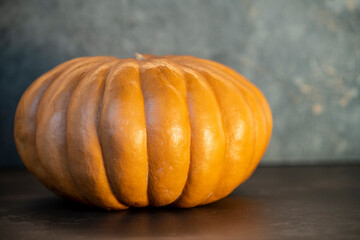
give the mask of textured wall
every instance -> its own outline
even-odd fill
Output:
[[[292,164],[343,162],[360,162],[360,1],[271,1],[267,0],[247,1],[212,0],[208,1],[175,1],[159,0],[127,1],[107,0],[75,1],[71,0],[45,1],[24,0],[20,1],[2,1],[0,5],[0,128],[1,132],[0,165],[21,165],[13,143],[12,131],[15,108],[22,93],[35,78],[56,65],[71,58],[90,55],[112,55],[120,57],[132,57],[135,52],[159,54],[186,54],[215,60],[230,66],[247,77],[260,88],[268,99],[273,110],[274,120],[273,136],[263,163]]]

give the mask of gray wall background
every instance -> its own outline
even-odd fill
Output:
[[[75,57],[93,55],[111,55],[124,58],[133,56],[135,52],[158,54],[174,54],[193,55],[214,60],[230,66],[247,77],[263,91],[273,109],[274,125],[272,140],[261,164],[297,164],[360,163],[360,1],[353,0],[343,1],[279,1],[271,0],[240,1],[220,0],[198,1],[139,0],[133,1],[101,0],[76,1],[72,0],[42,1],[30,0],[6,1],[0,2],[0,129],[1,133],[0,156],[0,166],[16,166],[22,164],[17,154],[13,141],[13,120],[17,102],[25,89],[35,78],[62,62]]]

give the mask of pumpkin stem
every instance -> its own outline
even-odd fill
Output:
[[[145,60],[146,59],[145,56],[144,56],[141,54],[136,52],[135,55],[136,60],[141,61],[141,60]]]

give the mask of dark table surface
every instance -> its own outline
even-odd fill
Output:
[[[0,170],[0,239],[108,239],[131,238],[142,239],[159,237],[181,239],[360,239],[360,166],[348,166],[346,167],[301,167],[259,168],[249,180],[234,191],[230,196],[211,205],[189,209],[178,209],[169,207],[156,208],[131,209],[123,211],[107,211],[85,206],[66,200],[61,199],[49,192],[32,176],[24,170]]]

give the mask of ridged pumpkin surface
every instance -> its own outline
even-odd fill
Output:
[[[179,207],[190,207],[211,203],[228,195],[252,174],[264,153],[270,139],[272,124],[271,112],[266,100],[260,91],[242,76],[227,67],[215,62],[188,56],[169,56],[159,57],[147,55],[137,59],[120,59],[106,56],[77,58],[63,63],[40,77],[26,90],[19,103],[16,114],[14,132],[17,149],[26,167],[46,186],[59,195],[87,204],[109,209],[124,209],[130,206],[142,207],[150,205],[161,206],[172,204]]]

